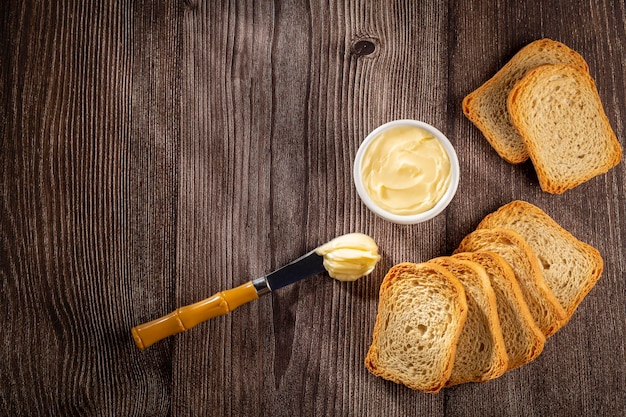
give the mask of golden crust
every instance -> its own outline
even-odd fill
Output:
[[[575,280],[563,277],[560,273],[553,274],[554,268],[543,271],[544,278],[558,296],[560,303],[566,312],[566,321],[569,321],[575,310],[582,300],[595,285],[603,272],[603,260],[598,250],[592,246],[579,240],[538,207],[525,201],[515,200],[501,207],[496,211],[486,216],[476,228],[486,228],[501,227],[514,229],[523,236],[536,254],[543,258],[548,258],[551,254],[562,252],[568,245],[571,249],[567,252],[576,255],[567,261],[571,264],[578,263],[585,263],[588,267],[582,277],[577,277],[580,283],[574,294],[568,296],[558,294],[559,288],[564,288],[566,284],[571,284]],[[538,242],[538,237],[546,236],[550,232],[562,237],[564,244],[557,248],[543,242]],[[526,232],[521,225],[532,223],[532,227]],[[537,231],[537,236],[530,236],[533,231]]]
[[[539,66],[530,71],[516,83],[509,95],[507,105],[512,122],[520,134],[535,168],[542,190],[554,194],[560,194],[606,172],[620,162],[622,153],[621,147],[605,113],[594,81],[588,73],[572,65],[555,64]],[[540,109],[535,117],[536,102],[546,101],[546,109]]]
[[[373,340],[365,359],[365,366],[373,374],[394,382],[403,384],[412,389],[431,393],[435,393],[444,387],[451,374],[458,339],[465,322],[467,314],[467,305],[464,288],[455,276],[443,268],[436,265],[428,264],[401,263],[391,268],[383,280],[380,289],[380,297],[376,322],[373,333]],[[392,306],[391,291],[395,285],[404,280],[411,280],[417,276],[434,281],[438,281],[449,290],[450,297],[448,301],[454,312],[451,331],[444,340],[445,344],[441,348],[439,362],[441,366],[437,369],[428,369],[434,373],[429,380],[420,379],[419,376],[409,377],[402,370],[392,369],[380,361],[381,351],[381,340],[388,329],[386,329],[383,317],[390,313]],[[415,300],[417,310],[423,308],[430,300]],[[420,285],[417,279],[414,285]]]
[[[493,251],[506,259],[516,272],[516,277],[523,291],[528,305],[536,322],[546,337],[551,336],[562,326],[566,317],[566,312],[560,304],[553,292],[548,286],[542,276],[538,258],[526,241],[516,232],[500,228],[478,229],[466,236],[455,252]],[[516,259],[518,266],[511,260]]]
[[[503,159],[512,164],[518,164],[526,161],[529,157],[528,151],[522,139],[511,122],[507,109],[507,98],[512,87],[519,80],[531,69],[542,64],[565,63],[577,66],[584,71],[588,71],[588,65],[582,56],[562,43],[549,39],[540,39],[527,45],[518,52],[492,77],[463,99],[462,108],[465,115],[483,134],[490,144]]]
[[[500,256],[492,252],[484,251],[482,252],[470,252],[456,253],[453,257],[472,261],[481,265],[488,274],[497,297],[498,314],[509,361],[507,370],[511,370],[530,362],[538,357],[543,350],[546,339],[544,335],[537,326],[529,310],[514,273],[509,264]]]
[[[468,305],[468,316],[462,332],[459,338],[456,357],[450,378],[446,383],[446,387],[467,382],[485,382],[500,376],[508,369],[508,357],[498,315],[496,297],[487,274],[483,267],[475,262],[452,257],[438,257],[428,262],[442,266],[455,275],[464,286]],[[484,349],[479,349],[475,344],[481,344]]]

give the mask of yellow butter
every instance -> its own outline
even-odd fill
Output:
[[[341,281],[354,281],[363,276],[372,272],[380,257],[378,253],[378,247],[375,241],[370,237],[364,234],[358,233],[351,233],[336,238],[317,248],[315,252],[324,258],[323,264],[331,277]]]
[[[451,166],[448,154],[442,144],[430,133],[422,128],[411,126],[397,126],[385,130],[374,139],[364,152],[361,167],[363,185],[370,198],[380,207],[390,213],[401,215],[410,215],[422,213],[434,207],[446,192],[451,182]]]

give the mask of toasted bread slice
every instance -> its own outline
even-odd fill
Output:
[[[458,341],[456,354],[451,374],[446,386],[450,386],[467,382],[484,382],[501,376],[508,369],[508,358],[497,312],[496,297],[486,272],[478,263],[447,257],[439,257],[428,261],[445,268],[455,275],[464,286],[468,308],[467,318]]]
[[[467,316],[467,304],[463,286],[455,276],[442,267],[432,264],[401,263],[391,268],[381,283],[378,311],[373,334],[373,340],[365,359],[365,365],[371,373],[397,383],[401,383],[413,389],[434,393],[439,391],[450,377],[456,350],[457,342]]]
[[[496,298],[497,310],[504,341],[508,358],[508,370],[514,369],[532,361],[542,352],[545,342],[545,336],[535,323],[526,303],[513,271],[507,262],[500,256],[492,252],[465,252],[453,255],[453,258],[471,261],[481,265],[487,273]]]
[[[621,161],[622,150],[606,116],[593,79],[586,71],[571,65],[557,64],[540,66],[528,72],[511,90],[508,100],[508,109],[513,124],[518,130],[527,149],[536,171],[542,190],[555,194],[559,194],[609,170]]]
[[[598,280],[603,270],[603,260],[597,249],[579,240],[561,226],[537,206],[527,202],[517,200],[503,206],[495,212],[488,215],[483,219],[477,228],[493,228],[498,227],[513,230],[522,236],[537,255],[544,279],[567,314],[566,320],[570,319],[576,308]]]
[[[507,108],[507,102],[510,91],[516,83],[531,69],[541,65],[548,64],[563,63],[575,65],[583,71],[588,71],[588,66],[584,59],[579,54],[562,43],[547,39],[542,39],[532,42],[523,48],[490,79],[477,89],[465,97],[462,104],[463,112],[482,132],[490,144],[502,158],[511,163],[517,164],[526,161],[529,156],[525,145],[517,130],[511,122]]]
[[[462,252],[490,251],[496,253],[506,260],[512,268],[524,295],[525,300],[537,325],[547,337],[555,333],[562,325],[566,317],[566,313],[551,290],[544,281],[538,259],[526,241],[517,233],[513,231],[499,228],[492,229],[477,229],[465,237],[455,253]]]

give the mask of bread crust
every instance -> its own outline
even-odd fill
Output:
[[[603,272],[603,260],[599,251],[592,246],[578,239],[560,225],[540,208],[528,202],[520,200],[514,200],[485,217],[477,228],[489,228],[500,227],[514,230],[524,238],[538,256],[545,281],[552,290],[567,314],[565,321],[569,321],[575,310],[583,299],[595,285]],[[562,273],[559,265],[572,272],[574,265],[583,265],[579,276],[570,277]],[[567,259],[562,259],[561,252],[569,255]],[[559,246],[553,246],[557,242]],[[577,284],[572,288],[572,284]]]
[[[468,382],[485,382],[501,376],[508,368],[508,358],[498,314],[496,297],[487,274],[480,264],[467,260],[445,256],[432,259],[429,262],[443,267],[456,276],[465,288],[468,310],[467,318],[458,342],[456,355],[452,372],[445,386],[451,386]]]
[[[498,314],[508,358],[508,370],[515,369],[536,359],[542,352],[546,339],[543,333],[537,326],[529,310],[514,273],[509,264],[500,256],[492,252],[485,251],[481,252],[464,252],[453,255],[454,258],[476,262],[484,268],[488,275],[496,297]]]
[[[534,165],[542,190],[554,194],[560,194],[581,184],[598,175],[605,173],[621,161],[622,149],[606,115],[594,81],[588,72],[572,65],[562,64],[540,65],[529,71],[512,88],[508,97],[507,106],[512,123],[516,127]]]
[[[465,115],[481,132],[500,157],[513,164],[519,164],[529,159],[529,154],[523,141],[512,122],[507,110],[507,100],[511,89],[528,71],[537,66],[562,62],[577,66],[584,71],[588,71],[588,65],[582,56],[562,43],[547,38],[534,41],[524,47],[513,56],[494,76],[464,98],[462,108]]]
[[[380,296],[376,321],[374,328],[372,342],[365,359],[365,366],[373,374],[394,382],[403,384],[412,389],[434,394],[443,388],[451,373],[459,337],[466,320],[468,309],[463,286],[455,276],[440,266],[425,263],[419,264],[406,262],[394,266],[388,271],[380,287]],[[451,321],[447,323],[447,317],[442,314],[441,320],[445,322],[445,339],[442,335],[436,350],[442,356],[433,358],[430,362],[422,364],[414,363],[416,358],[412,357],[406,351],[402,351],[400,343],[407,342],[386,334],[398,329],[393,327],[394,313],[394,303],[398,301],[393,293],[395,287],[406,284],[410,289],[413,285],[416,292],[413,296],[418,297],[421,289],[436,285],[445,290],[446,299],[449,304],[445,306],[437,306],[451,311]],[[435,301],[421,297],[424,299],[412,299],[417,314]],[[385,359],[386,350],[392,350],[394,364]],[[419,325],[402,321],[403,326]],[[411,340],[407,343],[419,344],[420,340]],[[406,292],[410,290],[403,288]]]
[[[463,252],[490,251],[502,256],[511,266],[514,270],[526,301],[535,321],[546,337],[552,336],[563,324],[567,314],[543,278],[537,256],[522,236],[511,230],[499,228],[483,228],[474,231],[464,238],[455,253]]]

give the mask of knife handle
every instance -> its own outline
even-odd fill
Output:
[[[208,298],[199,302],[179,308],[167,315],[149,322],[133,327],[131,331],[135,342],[139,349],[144,349],[158,341],[167,337],[187,330],[202,322],[227,313],[242,305],[258,298],[258,294],[251,280],[235,288],[219,292]]]

